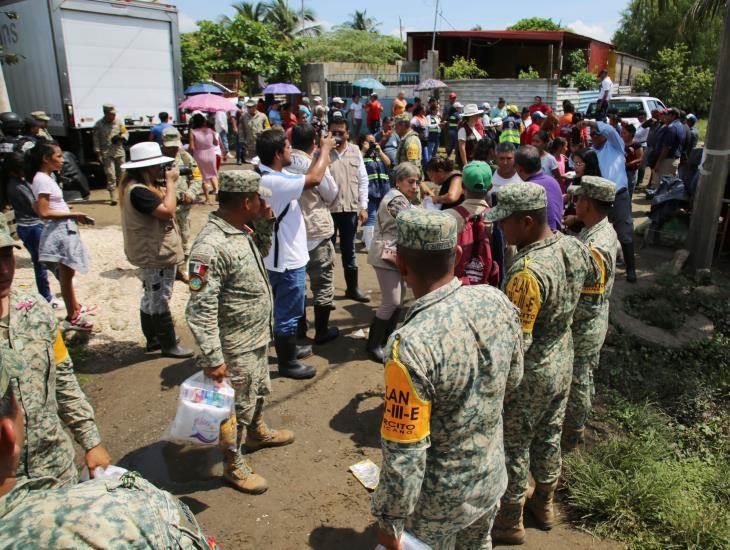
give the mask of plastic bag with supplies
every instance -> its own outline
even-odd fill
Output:
[[[202,370],[183,382],[180,388],[176,415],[164,436],[164,440],[182,444],[205,446],[219,446],[225,448],[236,448],[236,419],[234,409],[234,391],[227,379],[219,383],[205,375]]]

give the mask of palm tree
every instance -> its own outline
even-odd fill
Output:
[[[263,22],[267,14],[268,9],[266,4],[262,2],[247,2],[234,2],[232,5],[237,15],[240,15],[247,19],[258,22]]]
[[[319,36],[322,32],[322,26],[314,24],[306,24],[316,22],[316,16],[313,10],[306,8],[298,12],[290,9],[286,0],[271,0],[265,4],[266,6],[266,13],[264,21],[269,24],[281,34],[285,39],[292,39],[297,37],[312,36]]]
[[[356,10],[353,14],[350,14],[351,19],[342,25],[345,27],[368,32],[377,32],[377,27],[381,24],[374,18],[367,16],[367,10],[360,11]]]
[[[701,24],[707,18],[712,18],[718,15],[721,15],[726,6],[726,0],[694,0],[693,4],[689,9],[686,15],[685,25],[690,24]],[[674,3],[675,0],[641,0],[641,4],[650,8],[655,8],[661,11],[665,9],[670,3]]]

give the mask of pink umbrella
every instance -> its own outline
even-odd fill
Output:
[[[232,102],[230,100],[214,94],[207,93],[192,96],[188,98],[180,104],[180,109],[187,109],[192,111],[197,110],[209,112],[224,111],[231,111],[238,110],[238,107]]]

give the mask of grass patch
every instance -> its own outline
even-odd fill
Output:
[[[697,120],[697,121],[695,126],[698,132],[699,137],[698,140],[700,142],[704,142],[706,138],[708,119],[706,118],[701,118]]]
[[[690,548],[695,549],[730,548],[730,411],[730,315],[730,288],[718,286],[712,294],[695,288],[683,277],[667,277],[648,293],[642,293],[629,304],[641,319],[667,324],[667,320],[656,320],[658,315],[685,317],[695,312],[701,313],[715,322],[716,334],[712,340],[673,350],[649,345],[614,326],[609,335],[596,376],[597,392],[603,404],[600,420],[611,425],[620,436],[605,438],[588,450],[564,457],[564,479],[569,503],[585,528],[597,535],[623,541],[631,548],[652,549]],[[652,310],[651,302],[662,305]]]

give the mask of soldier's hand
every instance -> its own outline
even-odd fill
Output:
[[[205,367],[204,372],[206,376],[220,383],[223,381],[227,373],[227,365],[224,363],[216,367]]]
[[[377,534],[377,541],[382,545],[388,550],[402,550],[403,547],[400,540],[389,534],[379,530]]]
[[[98,466],[105,470],[111,463],[111,458],[107,450],[102,445],[98,445],[86,452],[85,459],[85,463],[88,468],[90,477],[94,478],[94,471]]]
[[[180,175],[178,166],[174,166],[165,170],[165,180],[168,185],[176,183]]]

